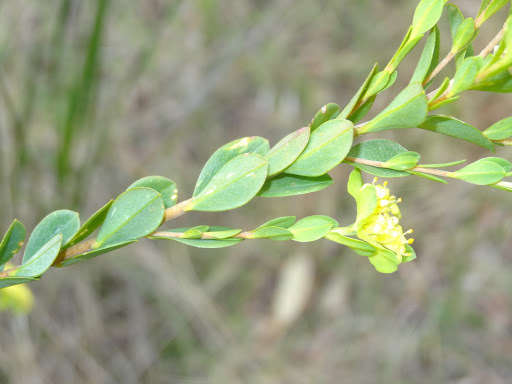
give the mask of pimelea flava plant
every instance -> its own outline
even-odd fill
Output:
[[[512,145],[512,117],[502,120],[482,131],[452,116],[435,114],[440,107],[457,101],[463,92],[470,90],[503,93],[512,93],[512,11],[494,38],[479,51],[474,51],[473,44],[483,24],[496,13],[510,5],[508,0],[483,0],[476,17],[465,17],[456,5],[440,0],[421,0],[416,8],[411,25],[394,56],[383,68],[375,64],[360,88],[344,107],[331,102],[320,108],[309,125],[289,134],[273,146],[264,138],[256,136],[234,140],[215,151],[202,169],[191,197],[178,202],[177,184],[164,176],[149,176],[135,182],[116,198],[108,202],[82,224],[76,211],[60,210],[51,213],[40,221],[29,236],[20,265],[7,264],[25,243],[26,229],[20,221],[14,220],[0,243],[0,289],[39,279],[51,266],[64,267],[134,243],[143,238],[170,240],[194,247],[215,248],[235,246],[242,241],[261,239],[308,242],[325,239],[341,244],[366,257],[378,272],[387,273],[395,272],[400,264],[414,260],[416,256],[412,244],[411,231],[401,226],[400,198],[395,196],[382,179],[415,176],[442,183],[450,179],[512,192],[512,182],[504,180],[512,174],[512,162],[491,155],[469,164],[455,158],[451,163],[435,164],[420,162],[420,154],[405,148],[397,142],[384,139],[364,139],[366,134],[395,129],[419,128],[466,141],[493,152],[496,146]],[[294,216],[275,218],[253,229],[203,225],[186,228],[160,228],[190,211],[225,211],[241,207],[256,197],[268,198],[271,205],[276,198],[312,193],[329,187],[333,182],[328,172],[342,163],[353,168],[348,180],[348,192],[355,200],[357,213],[353,223],[341,226],[336,219],[321,214],[298,219]],[[409,83],[385,108],[370,119],[365,119],[377,96],[394,84],[400,63],[423,40],[423,51],[418,50],[418,63]],[[440,32],[437,25],[442,16],[448,19],[451,31],[450,51],[442,54],[440,47]],[[21,292],[0,291],[6,306]],[[452,62],[454,69],[451,77],[439,78],[439,74]],[[363,173],[373,175],[366,184],[363,180]],[[26,309],[31,302],[22,291]]]

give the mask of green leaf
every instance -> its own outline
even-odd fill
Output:
[[[314,215],[312,216],[306,217],[296,222],[295,224],[288,228],[293,235],[293,240],[299,242],[311,242],[322,238],[333,228],[338,225],[337,221],[327,216],[319,215]]]
[[[36,253],[31,256],[28,260],[23,262],[23,264],[11,272],[13,276],[24,277],[37,277],[43,274],[53,263],[57,257],[61,248],[62,240],[63,239],[62,232],[56,235],[45,244],[40,247]]]
[[[304,127],[288,135],[276,144],[265,156],[269,163],[268,176],[273,176],[279,173],[291,165],[305,149],[308,143],[310,135],[310,127]]]
[[[431,115],[433,116],[428,116],[425,122],[418,127],[420,128],[455,138],[464,140],[492,151],[494,150],[494,144],[485,137],[482,132],[467,123],[450,116],[440,115]]]
[[[257,229],[260,229],[266,227],[275,227],[288,228],[293,225],[296,221],[296,217],[294,216],[284,216],[286,217],[282,217],[276,218],[266,222],[258,227]]]
[[[478,17],[480,20],[480,25],[491,17],[509,2],[509,0],[485,0],[482,6],[478,15]]]
[[[449,24],[450,26],[450,31],[452,39],[452,46],[457,33],[459,27],[464,20],[464,16],[459,7],[454,4],[448,3],[445,7],[447,11]]]
[[[372,96],[366,101],[350,115],[350,119],[354,124],[357,123],[364,118],[371,109],[376,98],[376,96]]]
[[[406,87],[389,105],[389,106],[380,113],[373,119],[363,126],[358,130],[359,134],[374,132],[390,129],[399,129],[416,127],[424,121],[427,115],[428,109],[428,101],[424,91],[419,83],[413,83]]]
[[[490,140],[504,140],[512,137],[512,116],[499,121],[488,128],[482,133]]]
[[[333,182],[331,177],[328,174],[317,177],[311,177],[291,175],[284,174],[271,179],[267,180],[260,192],[259,195],[267,198],[292,196],[306,194],[322,190],[330,186]]]
[[[335,232],[336,231],[331,231],[324,237],[327,239],[332,241],[346,246],[353,250],[356,254],[366,257],[370,257],[374,255],[377,249],[370,244],[364,241],[345,236]]]
[[[74,257],[68,258],[60,262],[58,266],[61,267],[68,266],[83,261],[91,259],[98,256],[118,249],[123,247],[137,242],[137,240],[128,241],[119,243],[112,245],[106,245],[96,249],[89,250],[81,254]]]
[[[421,172],[408,170],[407,172],[412,175],[419,176],[417,177],[422,177],[426,179],[444,184],[448,184],[446,183],[448,182],[443,179],[433,175],[424,173]]]
[[[311,133],[310,139],[308,144],[303,152],[291,166],[285,170],[286,173],[304,176],[320,176],[326,173],[341,163],[350,149],[353,139],[353,123],[348,120],[335,119],[326,122]]]
[[[419,167],[426,168],[441,168],[450,167],[462,164],[463,163],[467,161],[465,160],[458,160],[456,161],[443,163],[429,164],[420,164]]]
[[[476,28],[474,20],[472,18],[468,18],[463,21],[460,24],[457,28],[453,41],[451,51],[452,54],[456,54],[460,52],[466,48],[473,40],[475,36],[476,32]]]
[[[488,185],[496,183],[500,181],[505,177],[506,173],[502,166],[494,161],[484,158],[468,165],[467,166],[452,173],[453,177],[477,185]]]
[[[193,195],[194,197],[199,195],[206,187],[214,176],[230,161],[241,154],[252,153],[264,156],[269,150],[269,142],[264,138],[255,136],[253,137],[247,137],[235,140],[219,148],[209,159],[203,168],[196,183],[195,189]]]
[[[376,139],[362,142],[353,147],[349,153],[348,158],[358,158],[376,161],[384,162],[389,160],[398,154],[408,150],[396,142],[384,139]],[[408,173],[389,169],[385,169],[361,164],[356,163],[352,163],[353,166],[373,175],[381,177],[401,177],[408,176]]]
[[[386,70],[382,70],[374,75],[371,80],[364,95],[365,98],[369,98],[375,96],[379,93],[386,89],[386,87],[389,82],[391,77],[391,73]]]
[[[162,222],[164,214],[164,205],[161,195],[153,189],[142,187],[138,187],[127,190],[117,197],[109,209],[106,218],[101,227],[95,244],[94,249],[104,248],[107,246],[112,246],[141,238],[153,232],[159,227]]]
[[[438,63],[439,55],[440,37],[439,30],[436,26],[429,35],[426,42],[421,56],[419,60],[414,73],[411,79],[410,83],[422,83],[432,71]]]
[[[491,77],[484,80],[480,81],[472,86],[471,89],[480,91],[502,93],[512,93],[512,75],[507,71],[503,72]]]
[[[0,289],[5,288],[16,285],[27,283],[36,280],[36,278],[13,277],[0,277]]]
[[[183,234],[183,238],[190,239],[200,239],[203,234],[204,233],[208,231],[210,227],[206,225],[199,225],[201,226],[196,226],[185,230]]]
[[[381,273],[392,273],[396,271],[400,263],[397,259],[396,255],[392,252],[386,249],[378,248],[376,254],[375,254],[369,258],[370,263],[374,266],[377,271]]]
[[[190,204],[184,210],[207,211],[220,211],[227,210],[239,207],[245,204],[253,198],[259,191],[263,185],[267,176],[268,162],[261,155],[245,153],[234,158],[225,164],[210,180],[200,194],[194,196]]]
[[[356,198],[359,193],[362,186],[363,186],[363,182],[362,175],[360,170],[356,168],[355,167],[351,173],[350,173],[347,185],[347,190],[350,195],[355,198]]]
[[[276,241],[284,241],[292,239],[293,235],[291,231],[287,229],[281,227],[273,226],[263,226],[265,227],[260,227],[252,231],[248,232],[248,239],[268,239]]]
[[[187,239],[177,238],[170,236],[165,236],[165,231],[157,236],[151,236],[150,239],[158,239],[173,240],[186,245],[198,248],[223,248],[233,246],[241,242],[243,240],[238,238],[216,239]],[[170,232],[183,232],[184,229],[177,228],[169,231]],[[219,228],[213,227],[211,228],[215,231]]]
[[[416,167],[420,159],[420,154],[416,152],[409,151],[403,152],[396,155],[384,163],[384,166],[388,168],[401,171],[409,169]]]
[[[76,244],[85,239],[90,235],[98,228],[102,225],[107,215],[109,209],[113,202],[113,200],[111,200],[107,203],[97,211],[83,224],[79,230],[67,244],[62,248],[68,248]]]
[[[363,97],[370,83],[378,70],[378,64],[375,64],[367,77],[359,89],[349,102],[344,108],[342,112],[340,113],[339,118],[348,119],[354,121],[351,117],[354,111],[354,108],[359,104]]]
[[[19,221],[16,218],[11,224],[2,239],[0,243],[0,272],[2,271],[4,266],[21,248],[25,240],[26,236],[26,230],[23,224]]]
[[[509,161],[505,159],[497,157],[488,157],[484,159],[490,161],[491,161],[499,165],[503,168],[504,172],[507,173],[511,171],[512,169],[512,163]]]
[[[411,246],[407,244],[406,247],[407,252],[407,256],[403,256],[402,259],[402,263],[406,263],[415,260],[417,256],[416,255],[415,251]]]
[[[449,92],[447,96],[452,97],[458,94],[471,88],[472,87],[479,72],[483,65],[482,58],[477,56],[465,59],[461,65],[457,70],[454,77],[452,85]]]
[[[57,210],[44,217],[38,225],[34,229],[28,240],[23,259],[23,264],[30,260],[39,250],[58,234],[62,234],[61,245],[64,246],[71,240],[78,231],[80,227],[80,222],[78,213],[70,210]]]
[[[131,189],[137,187],[145,187],[153,189],[160,193],[162,197],[164,204],[165,208],[173,207],[176,203],[178,198],[178,192],[177,187],[175,182],[165,177],[161,176],[147,176],[136,181],[126,189]]]
[[[359,192],[355,197],[357,209],[356,224],[360,224],[370,216],[374,213],[377,208],[377,196],[376,187],[372,184],[366,184],[361,188]]]
[[[411,37],[418,36],[422,35],[436,25],[440,18],[442,14],[444,5],[447,0],[421,0],[416,9],[414,15],[412,25]]]
[[[312,132],[321,125],[327,121],[334,119],[339,115],[341,111],[341,107],[337,104],[333,103],[328,103],[321,108],[315,115],[312,120],[309,126]]]

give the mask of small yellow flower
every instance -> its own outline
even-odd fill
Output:
[[[360,224],[358,231],[358,237],[371,243],[376,243],[395,253],[399,262],[401,262],[402,258],[408,256],[407,245],[412,244],[414,240],[411,238],[407,239],[406,235],[413,233],[412,229],[404,232],[400,223],[401,213],[398,205],[402,200],[391,194],[386,181],[382,184],[377,184],[377,178],[375,178],[372,184],[368,184],[363,185],[362,190],[368,185],[371,185],[375,187],[377,202],[375,211],[364,219]]]

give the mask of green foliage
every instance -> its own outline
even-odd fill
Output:
[[[450,178],[512,192],[512,185],[506,178],[512,176],[512,162],[500,157],[485,157],[453,171],[442,169],[460,165],[463,161],[419,165],[421,154],[405,148],[397,142],[381,138],[353,142],[360,136],[387,130],[417,128],[463,140],[493,152],[496,145],[512,145],[512,117],[507,117],[483,131],[449,115],[434,115],[431,111],[458,100],[465,91],[512,92],[512,14],[508,17],[501,32],[476,56],[471,45],[484,22],[507,4],[505,0],[484,0],[476,18],[466,18],[456,6],[443,0],[420,0],[411,24],[394,55],[384,67],[375,64],[359,89],[344,107],[331,103],[324,105],[315,115],[308,126],[286,135],[271,150],[267,139],[256,136],[237,139],[216,150],[207,161],[199,175],[192,196],[178,203],[177,185],[164,176],[147,176],[132,183],[127,190],[98,210],[81,227],[78,212],[58,210],[43,218],[34,228],[27,243],[21,265],[13,266],[7,264],[21,248],[26,236],[25,227],[15,219],[0,242],[0,288],[26,283],[41,277],[49,267],[71,265],[134,243],[143,238],[172,240],[188,246],[203,248],[220,248],[233,246],[245,240],[264,239],[283,241],[312,242],[323,238],[345,246],[366,258],[381,273],[393,273],[400,264],[414,260],[417,256],[399,222],[403,218],[398,205],[401,200],[393,196],[386,183],[365,183],[361,171],[384,178],[416,176],[444,183]],[[357,213],[352,224],[339,228],[337,219],[322,215],[312,215],[296,221],[295,215],[273,219],[252,230],[205,225],[158,231],[161,225],[191,211],[225,211],[241,207],[257,196],[273,198],[306,194],[326,189],[334,181],[327,173],[343,162],[354,168],[348,179],[347,191],[355,200]],[[75,123],[81,120],[77,106],[84,95],[91,95],[95,75],[105,1],[99,1],[98,24],[92,34],[83,76],[72,96],[58,156],[60,180],[64,181],[69,173],[64,164],[68,164]],[[408,85],[368,121],[359,123],[370,111],[378,95],[395,84],[401,62],[425,36],[426,41]],[[438,23],[446,6],[452,39],[448,53],[440,61],[441,37]],[[444,78],[437,89],[431,89],[435,79],[455,59],[455,73]]]
[[[385,162],[400,154],[401,153],[408,152],[406,148],[395,142],[385,139],[378,139],[362,142],[353,147],[349,153],[347,158],[357,158],[381,162]],[[376,176],[383,177],[402,177],[409,175],[405,172],[361,164],[353,164],[358,168]]]
[[[67,210],[58,210],[46,216],[34,229],[28,240],[23,258],[23,263],[25,263],[37,254],[41,248],[57,235],[61,234],[61,242],[64,246],[68,241],[72,239],[79,230],[80,224],[78,213]]]
[[[461,169],[453,173],[454,177],[476,185],[487,185],[494,184],[502,180],[505,176],[507,172],[505,169],[500,163],[495,161],[490,158],[484,158],[472,163]]]
[[[149,176],[139,179],[132,184],[126,189],[130,189],[138,187],[145,187],[150,188],[159,192],[163,200],[165,208],[173,207],[176,203],[178,198],[178,192],[177,187],[175,182],[165,177],[161,176]]]
[[[329,186],[334,182],[328,174],[316,177],[309,177],[284,174],[268,180],[258,194],[263,197],[282,197],[306,194],[322,190]]]
[[[293,163],[305,149],[309,141],[310,135],[310,127],[304,127],[288,135],[276,144],[265,156],[268,162],[268,177],[273,176],[281,172]]]
[[[504,140],[512,137],[512,116],[499,121],[488,128],[482,133],[490,140]]]
[[[342,162],[349,151],[353,140],[353,124],[349,120],[335,120],[327,121],[311,133],[311,136],[308,144],[302,153],[290,167],[285,170],[286,173],[302,176],[322,176]]]
[[[330,120],[334,119],[340,115],[341,109],[339,105],[335,103],[328,103],[321,108],[315,115],[312,120],[309,126],[312,132],[324,123]]]
[[[247,137],[236,140],[224,145],[215,152],[206,163],[201,172],[196,183],[193,195],[194,197],[200,194],[204,190],[211,180],[220,170],[224,166],[231,160],[240,155],[246,153],[254,153],[262,156],[266,155],[269,150],[269,145],[268,140],[257,136],[253,137]]]
[[[422,86],[418,83],[412,83],[407,87],[380,113],[373,119],[366,124],[359,128],[358,133],[360,134],[391,129],[396,129],[413,128],[421,124],[426,118],[428,110],[428,104],[426,96]]]
[[[268,168],[268,163],[266,159],[259,155],[252,153],[245,153],[230,160],[215,173],[200,193],[195,195],[187,207],[187,210],[205,211],[220,211],[227,210],[239,207],[245,204],[253,198],[259,191],[266,180]]]
[[[107,246],[113,246],[141,238],[151,233],[157,229],[162,222],[164,213],[164,205],[161,195],[156,191],[152,189],[144,187],[139,187],[130,189],[118,196],[109,209],[105,219],[100,229],[95,243],[93,248],[97,249]]]
[[[438,28],[435,26],[427,39],[422,53],[410,82],[411,84],[416,83],[422,83],[433,70],[439,61],[440,37],[440,33]]]
[[[301,219],[287,229],[293,234],[293,240],[300,242],[311,242],[322,238],[333,228],[338,225],[337,221],[327,216],[319,215],[314,215]]]
[[[0,243],[0,273],[4,268],[6,263],[12,259],[12,258],[22,247],[26,237],[26,230],[23,224],[19,221],[15,219],[11,224],[8,229]]]
[[[493,152],[494,148],[494,145],[487,137],[482,134],[482,132],[469,124],[462,121],[451,116],[439,115],[430,115],[420,126],[420,128],[459,139],[464,140],[482,147]]]

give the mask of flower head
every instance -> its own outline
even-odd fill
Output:
[[[400,224],[401,214],[398,205],[402,200],[391,194],[386,181],[382,184],[377,184],[377,178],[375,178],[372,184],[364,184],[361,189],[370,188],[375,189],[376,200],[375,209],[358,224],[358,237],[371,243],[379,245],[395,253],[399,262],[410,254],[406,246],[412,244],[414,239],[405,236],[413,232],[411,229],[405,232]]]

